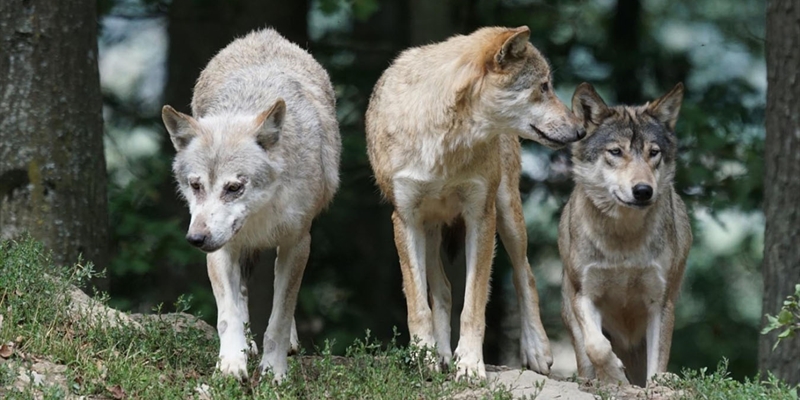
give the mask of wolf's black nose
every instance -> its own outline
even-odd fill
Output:
[[[201,233],[191,233],[186,236],[187,241],[192,245],[196,247],[202,247],[204,243],[206,240],[206,235],[205,235]]]
[[[647,184],[638,184],[633,187],[632,191],[634,198],[638,201],[645,201],[650,200],[653,194],[653,190],[651,186]]]
[[[579,140],[583,139],[586,135],[586,130],[583,128],[579,128],[578,132],[577,130],[577,134],[578,140]]]

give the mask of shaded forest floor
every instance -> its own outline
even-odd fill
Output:
[[[773,379],[763,382],[738,382],[726,376],[724,362],[718,372],[686,371],[682,378],[672,377],[646,389],[624,386],[610,386],[567,379],[551,379],[532,372],[492,366],[487,367],[489,378],[486,382],[468,382],[455,380],[452,373],[429,371],[415,354],[418,350],[376,342],[368,335],[349,346],[344,356],[332,355],[328,343],[313,353],[290,357],[290,372],[284,383],[276,385],[265,379],[243,383],[213,373],[217,347],[215,330],[205,322],[186,313],[125,314],[108,307],[105,296],[90,298],[75,286],[85,285],[94,276],[91,267],[80,263],[70,268],[54,268],[38,243],[27,241],[0,243],[0,398],[79,398],[102,399],[146,398],[175,399],[329,399],[375,398],[382,399],[490,398],[495,399],[535,398],[542,399],[667,399],[671,398],[734,399],[797,399],[796,391]],[[250,370],[256,370],[258,358],[254,357]],[[180,299],[175,308],[186,311]]]

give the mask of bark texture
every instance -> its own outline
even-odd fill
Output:
[[[55,262],[65,264],[75,263],[79,254],[103,269],[107,264],[108,228],[105,161],[103,147],[102,104],[97,62],[97,33],[96,0],[3,0],[0,4],[0,135],[0,239],[19,238],[26,230],[52,250]]]
[[[764,210],[766,218],[765,245],[762,270],[764,283],[763,312],[774,315],[778,313],[786,296],[793,293],[794,284],[800,283],[800,161],[800,77],[800,4],[795,0],[770,0],[767,7],[766,49],[768,89],[767,89]],[[775,350],[771,350],[776,338],[776,333],[761,336],[759,347],[759,361],[761,372],[769,371],[793,385],[800,383],[800,337],[781,342]]]

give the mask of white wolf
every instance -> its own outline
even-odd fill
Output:
[[[246,280],[248,259],[260,249],[277,247],[273,306],[263,344],[264,352],[259,371],[271,370],[278,381],[287,373],[287,353],[297,344],[293,318],[298,291],[309,254],[311,221],[329,204],[339,184],[338,171],[341,144],[335,113],[334,92],[326,71],[305,51],[269,28],[235,40],[212,59],[202,73],[194,89],[191,117],[164,105],[162,117],[177,152],[173,170],[181,192],[188,202],[192,218],[186,240],[207,253],[207,267],[218,310],[217,330],[220,336],[219,370],[240,379],[247,379],[247,352],[256,353],[255,343],[248,343],[245,328],[249,321]]]

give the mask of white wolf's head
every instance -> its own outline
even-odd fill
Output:
[[[165,105],[162,111],[162,118],[177,152],[173,165],[173,169],[180,191],[187,201],[191,212],[191,222],[186,238],[193,245],[206,252],[216,251],[232,239],[246,222],[249,214],[268,202],[275,192],[275,180],[282,170],[281,161],[270,151],[279,141],[284,119],[286,107],[283,99],[278,99],[273,106],[256,117],[248,116],[203,117],[196,119]]]

